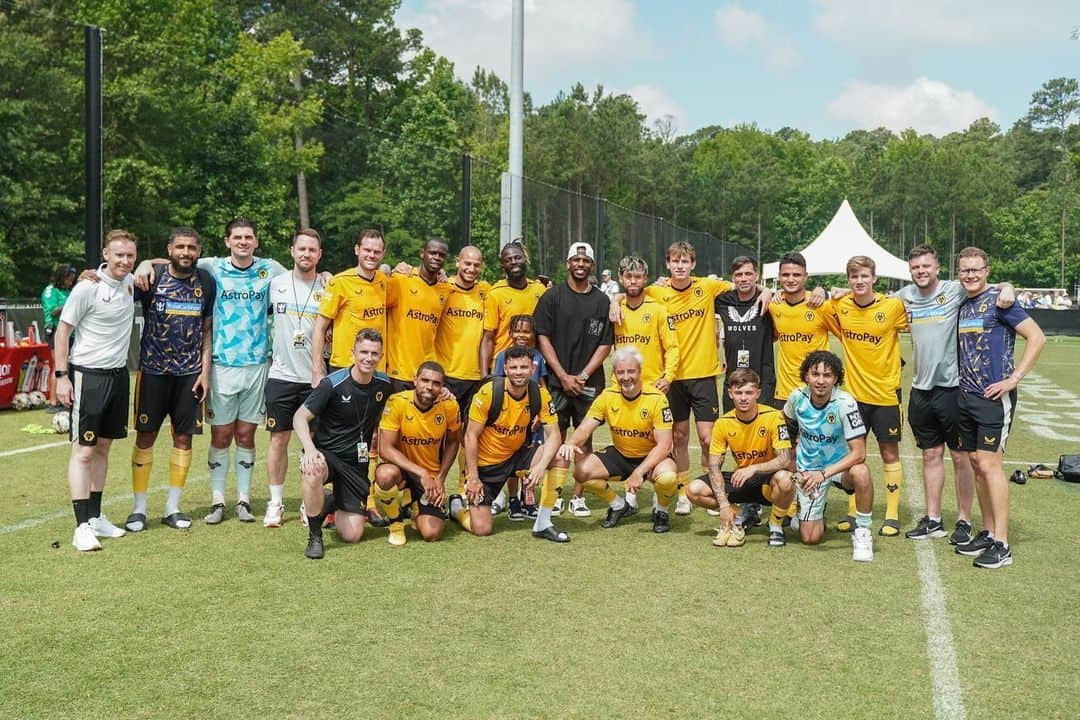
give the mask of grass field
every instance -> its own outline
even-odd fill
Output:
[[[668,536],[653,536],[646,512],[611,531],[601,529],[598,502],[589,520],[560,519],[574,541],[563,547],[531,539],[528,524],[497,520],[495,536],[479,540],[451,526],[442,542],[391,548],[378,528],[356,547],[329,540],[325,561],[304,560],[305,532],[297,520],[298,486],[295,458],[287,487],[288,524],[273,531],[235,521],[178,532],[154,523],[162,511],[168,442],[160,440],[150,493],[150,531],[106,542],[104,552],[80,554],[71,547],[72,518],[65,479],[68,450],[53,437],[20,433],[28,422],[49,423],[43,412],[0,413],[0,544],[4,556],[0,603],[6,629],[0,640],[0,716],[14,718],[119,717],[570,718],[775,718],[1074,718],[1080,715],[1080,533],[1080,486],[1046,479],[1013,486],[1011,535],[1016,564],[998,571],[978,571],[943,540],[926,544],[875,537],[875,562],[853,564],[849,536],[829,532],[821,547],[767,548],[759,528],[738,551],[710,546],[712,520],[701,511],[674,521]],[[1055,461],[1061,452],[1080,452],[1079,378],[1075,360],[1080,341],[1051,339],[1033,380],[1025,381],[1006,460],[1009,473],[1022,463]],[[105,511],[119,524],[130,509],[129,438],[113,450]],[[905,470],[904,530],[923,512],[919,460],[909,435],[902,444]],[[202,436],[183,508],[198,519],[208,510],[209,490]],[[256,467],[255,512],[261,516],[266,498],[264,464]],[[956,506],[948,483],[945,521],[951,528]],[[830,520],[843,513],[843,498],[834,492]],[[875,528],[883,515],[883,491],[875,507]],[[880,486],[880,460],[870,464]],[[260,462],[267,443],[259,434]]]

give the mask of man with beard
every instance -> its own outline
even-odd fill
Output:
[[[357,333],[353,345],[354,365],[333,372],[323,378],[294,416],[293,426],[303,449],[301,464],[303,501],[308,520],[308,543],[304,557],[320,560],[324,555],[323,522],[326,513],[335,511],[335,531],[344,542],[355,543],[362,539],[367,519],[367,500],[370,488],[369,473],[372,447],[379,421],[390,393],[389,378],[376,371],[382,359],[382,336],[374,328],[364,328]],[[328,499],[324,494],[323,485],[332,483],[332,493]],[[313,433],[311,422],[317,418],[318,422]]]
[[[800,252],[784,253],[779,262],[779,283],[782,291],[768,307],[774,331],[776,350],[775,374],[776,384],[774,396],[764,396],[766,403],[774,407],[782,407],[792,391],[804,384],[799,371],[802,362],[811,352],[827,350],[829,346],[828,327],[826,323],[827,309],[820,307],[825,299],[824,290],[808,293],[806,287],[807,276],[806,261]]]
[[[326,334],[332,327],[333,331],[330,361],[330,371],[352,366],[353,341],[362,328],[373,328],[383,335],[386,331],[386,306],[388,287],[388,277],[379,269],[385,250],[385,242],[381,231],[367,228],[358,235],[354,248],[358,265],[333,276],[326,285],[312,337],[312,371],[311,386],[315,388],[326,374],[326,368],[323,362]],[[379,369],[385,369],[385,356]]]
[[[679,366],[680,350],[674,328],[674,323],[663,304],[647,296],[645,290],[648,283],[648,265],[641,257],[627,256],[620,261],[618,271],[621,285],[626,292],[618,302],[620,320],[614,324],[614,340],[616,349],[627,347],[635,347],[642,356],[641,383],[646,389],[659,391],[666,396]],[[627,487],[625,499],[633,508],[637,507],[636,492]],[[658,509],[654,493],[654,511]]]
[[[322,256],[321,236],[314,229],[302,229],[295,234],[290,245],[290,254],[294,262],[292,272],[274,278],[270,285],[270,311],[274,320],[273,349],[266,390],[266,427],[270,434],[267,462],[270,498],[263,521],[264,527],[273,528],[280,527],[284,518],[283,490],[288,464],[288,448],[292,433],[292,417],[311,392],[313,332],[324,290],[323,280],[317,276],[317,266]]]
[[[589,409],[587,416],[560,448],[558,458],[567,464],[573,458],[575,481],[594,492],[608,503],[609,509],[601,527],[614,528],[623,517],[633,514],[634,509],[610,487],[609,483],[624,480],[626,493],[636,492],[647,479],[654,484],[654,493],[657,498],[652,515],[654,532],[663,533],[670,529],[668,510],[676,491],[676,466],[670,455],[672,443],[671,414],[665,395],[653,387],[644,387],[642,378],[643,358],[641,352],[633,345],[619,347],[613,354],[613,370],[619,387],[604,390]],[[590,444],[593,432],[606,421],[609,425],[613,444],[596,454],[583,449]]]
[[[446,370],[445,385],[457,400],[465,422],[471,397],[488,371],[481,362],[481,346],[483,342],[486,299],[491,289],[489,283],[479,279],[483,266],[482,254],[476,246],[465,246],[459,253],[456,263],[456,273],[449,281],[451,290],[443,309],[436,333],[434,347],[435,359]]]
[[[444,305],[450,293],[450,286],[439,279],[448,254],[448,245],[442,238],[433,237],[424,244],[420,257],[421,264],[407,273],[393,273],[388,281],[386,298],[387,316],[386,350],[387,356],[387,372],[395,392],[411,389],[417,369],[422,362],[433,359],[436,333]]]
[[[537,343],[547,366],[547,385],[558,415],[560,432],[564,438],[570,426],[579,427],[596,397],[602,392],[605,384],[603,364],[614,342],[613,326],[609,319],[610,299],[589,281],[595,265],[593,250],[587,243],[579,242],[570,246],[566,261],[568,276],[565,283],[551,288],[537,303],[534,316]],[[562,457],[556,457],[550,468],[546,482],[552,482],[556,490],[561,489],[568,473],[568,461]],[[579,507],[584,505],[584,498],[573,497],[569,507],[580,517]],[[535,530],[544,530],[545,524],[541,519],[542,507],[538,514]],[[591,452],[591,438],[585,440],[585,452]]]
[[[481,348],[481,367],[485,373],[490,372],[496,355],[511,346],[510,319],[518,315],[533,315],[537,303],[547,288],[538,280],[529,280],[526,275],[528,259],[524,245],[519,241],[512,241],[500,250],[500,264],[506,278],[492,285],[486,301]]]
[[[147,518],[147,492],[153,464],[153,447],[165,416],[170,419],[173,444],[169,464],[169,488],[162,523],[176,530],[191,527],[191,518],[180,511],[179,504],[191,464],[192,435],[202,433],[202,403],[210,384],[212,320],[216,283],[207,271],[196,268],[201,251],[201,242],[196,230],[180,226],[171,232],[167,246],[169,264],[155,267],[155,281],[147,292],[136,290],[135,301],[141,301],[144,320],[140,346],[140,366],[135,385],[135,429],[137,433],[132,455],[133,510],[124,524],[130,532],[139,532],[145,529]]]
[[[443,368],[435,361],[425,361],[420,365],[413,382],[415,388],[392,395],[386,404],[380,424],[378,449],[381,461],[376,470],[372,491],[379,513],[389,521],[389,543],[395,546],[405,545],[406,539],[398,493],[408,488],[417,505],[412,515],[416,528],[425,540],[431,542],[441,538],[445,525],[446,477],[454,463],[460,442],[461,421],[457,402],[451,397],[440,399],[445,379]]]
[[[533,362],[529,348],[514,346],[504,352],[506,377],[493,377],[478,389],[470,406],[464,441],[467,472],[465,486],[468,507],[460,495],[450,495],[449,514],[466,530],[475,535],[486,536],[492,533],[491,504],[511,475],[521,476],[526,487],[533,488],[543,482],[542,506],[537,517],[546,515],[546,521],[540,530],[534,529],[533,536],[555,542],[569,542],[569,536],[552,525],[550,519],[555,497],[554,487],[545,478],[545,472],[559,447],[558,422],[549,392],[531,380]],[[527,439],[535,422],[544,427],[544,442],[540,445],[528,444]]]

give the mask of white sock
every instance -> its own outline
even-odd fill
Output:
[[[255,461],[255,450],[252,448],[245,448],[237,446],[235,454],[235,470],[237,482],[238,501],[249,502],[250,491]]]
[[[449,509],[451,516],[454,516],[460,510],[464,509],[465,505],[463,501],[460,497],[456,497],[450,502]]]
[[[610,508],[616,511],[621,511],[627,504],[623,497],[616,495],[615,499],[608,504]]]
[[[132,514],[141,514],[146,515],[147,509],[146,493],[134,493],[133,507]]]
[[[211,445],[208,451],[208,460],[213,504],[225,504],[224,494],[228,471],[230,451],[228,447],[224,448],[218,448]]]
[[[654,491],[652,502],[652,507],[654,511],[661,510],[665,512],[669,509],[667,507],[661,508],[658,502],[658,496]]]
[[[782,532],[782,526],[780,525],[774,524],[770,522],[768,526],[770,532]]]
[[[539,507],[537,513],[537,517],[534,523],[533,531],[539,532],[553,525],[551,518],[552,517],[551,508]]]
[[[271,500],[272,504],[283,505],[283,485],[270,485],[269,488]]]
[[[637,508],[637,496],[636,492],[626,491],[625,494],[625,501],[633,507]]]
[[[167,497],[165,507],[165,515],[168,516],[173,514],[179,512],[179,504],[183,489],[177,487],[169,486],[167,493]]]
[[[495,499],[492,504],[497,505],[501,507],[506,507],[507,503],[507,496],[504,488],[499,493]]]

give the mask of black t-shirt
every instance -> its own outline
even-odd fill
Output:
[[[610,301],[607,295],[593,285],[587,293],[576,293],[566,282],[547,290],[538,302],[534,312],[536,334],[548,337],[563,368],[569,375],[577,375],[583,370],[598,347],[614,344],[614,331],[608,317]],[[600,391],[605,385],[604,371],[602,367],[590,376],[587,385]],[[547,375],[549,386],[562,389],[555,374],[549,366]]]
[[[349,462],[358,463],[356,444],[363,443],[372,444],[373,434],[380,421],[384,407],[391,392],[389,377],[377,372],[368,384],[362,385],[356,382],[350,374],[351,368],[345,368],[327,375],[308,397],[304,404],[318,419],[313,439],[316,446],[323,452],[329,452]]]
[[[733,290],[716,297],[714,308],[724,327],[724,354],[728,374],[738,367],[748,368],[757,372],[761,379],[762,398],[772,399],[775,389],[775,371],[773,349],[773,329],[771,315],[759,313],[757,304],[760,292],[756,291],[749,301],[740,301],[737,291]]]

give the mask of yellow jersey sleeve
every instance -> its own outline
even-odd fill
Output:
[[[663,365],[662,378],[670,383],[675,379],[680,360],[680,349],[674,323],[665,309],[658,313],[657,320],[657,330],[663,349]]]
[[[723,465],[723,460],[728,448],[728,424],[731,418],[727,413],[714,423],[709,447],[710,463],[717,462]]]
[[[325,287],[322,299],[319,306],[319,314],[331,320],[335,319],[338,315],[343,304],[343,295],[339,286],[339,280],[338,276],[334,276],[329,281]]]
[[[550,394],[546,387],[540,386],[540,412],[539,416],[541,424],[548,425],[557,423],[558,419],[554,404]]]
[[[492,401],[492,382],[485,382],[477,391],[473,396],[469,410],[468,420],[486,424]]]
[[[408,392],[393,394],[387,401],[379,426],[380,430],[400,432],[402,427],[402,405],[401,400],[403,396],[407,396]]]
[[[766,426],[768,429],[774,451],[778,451],[792,448],[792,444],[790,434],[790,429],[785,419],[784,412],[776,412],[767,414]]]
[[[729,281],[717,278],[704,277],[699,279],[702,286],[706,293],[714,299],[718,296],[733,289],[734,285]]]

